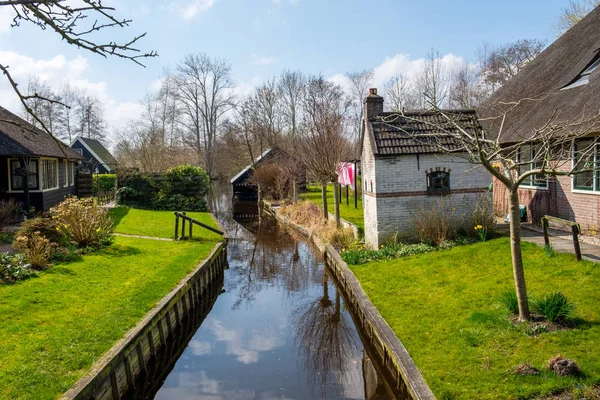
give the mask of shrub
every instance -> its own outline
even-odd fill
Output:
[[[456,208],[453,204],[451,198],[440,197],[439,198],[422,204],[416,205],[415,210],[412,214],[413,220],[417,235],[421,242],[428,242],[434,245],[437,245],[443,242],[451,240],[456,237],[456,231],[461,226],[456,216]]]
[[[545,316],[548,321],[553,322],[565,322],[571,317],[574,309],[574,306],[562,292],[555,292],[533,302],[535,311],[540,313]]]
[[[59,231],[80,247],[88,246],[90,245],[95,246],[105,244],[109,241],[113,229],[114,223],[107,210],[97,205],[95,199],[91,198],[82,198],[72,197],[67,199],[50,210],[53,217],[57,222]]]
[[[15,249],[23,253],[27,261],[32,267],[40,269],[48,267],[51,251],[50,241],[39,232],[35,232],[31,237],[23,236],[18,236],[13,245]]]
[[[414,255],[427,253],[436,250],[436,248],[428,244],[423,243],[413,244],[409,244],[394,242],[388,242],[379,249],[375,250],[366,249],[364,246],[361,248],[351,248],[342,252],[342,257],[345,262],[352,265],[356,265],[376,261],[389,260]]]
[[[55,219],[47,217],[39,217],[37,218],[29,219],[23,222],[20,227],[15,236],[18,237],[24,237],[31,238],[34,234],[38,232],[52,243],[62,244],[66,243],[66,239],[63,233],[58,228],[58,223]]]
[[[502,305],[512,314],[516,315],[519,314],[519,310],[518,299],[515,289],[508,289],[500,295],[499,300]]]
[[[284,206],[281,211],[284,216],[288,218],[293,222],[306,228],[311,235],[318,230],[324,225],[323,212],[317,205],[309,201],[303,201],[293,204]]]
[[[173,195],[178,194],[190,197],[203,198],[208,192],[210,188],[210,180],[207,174],[202,168],[188,164],[186,164],[168,169],[165,174],[166,182],[162,190],[166,195]]]
[[[98,196],[98,192],[103,193],[113,190],[116,186],[117,179],[116,174],[94,174],[93,177],[93,196]]]
[[[481,194],[476,197],[474,204],[470,204],[466,213],[464,226],[466,227],[467,234],[478,237],[482,241],[489,239],[496,231],[496,218],[493,211],[493,202],[488,194]]]
[[[31,265],[26,263],[25,256],[22,254],[11,255],[8,253],[0,253],[0,283],[11,283],[16,281],[25,279],[35,273],[31,269]]]
[[[141,175],[138,172],[120,175],[117,178],[119,188],[116,193],[117,197],[117,203],[120,205],[125,205],[144,208],[151,208],[153,199],[158,192],[159,188],[158,186],[150,176]]]
[[[0,229],[1,229],[14,223],[17,221],[22,212],[21,206],[16,203],[13,199],[0,201]]]
[[[207,202],[203,199],[197,199],[194,197],[190,197],[179,194],[177,194],[166,197],[160,194],[153,200],[153,209],[160,210],[196,211],[201,212],[207,211]]]

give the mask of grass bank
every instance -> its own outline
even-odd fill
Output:
[[[109,210],[115,221],[115,227],[114,232],[117,233],[166,238],[172,239],[174,236],[174,225],[175,219],[173,211],[157,211],[136,209],[124,207],[119,207]],[[194,230],[194,238],[201,240],[218,241],[222,240],[222,236],[195,225]],[[188,212],[187,215],[199,221],[215,228],[219,228],[217,224],[210,213],[196,212]]]
[[[68,390],[110,348],[208,255],[220,237],[205,230],[202,240],[181,243],[118,236],[109,247],[72,262],[58,265],[42,272],[36,277],[11,285],[0,285],[0,399],[53,399]],[[115,210],[119,217],[118,232],[169,237],[168,229],[163,232],[162,221],[169,215],[149,211],[129,210],[122,216],[123,210]],[[203,214],[204,220],[216,225],[209,214]]]
[[[374,304],[406,347],[437,397],[461,399],[482,398],[494,399],[527,398],[600,383],[600,307],[600,264],[588,262],[577,262],[571,254],[557,254],[549,258],[541,247],[523,242],[525,272],[530,296],[537,297],[556,291],[564,292],[576,306],[575,315],[579,319],[578,328],[531,335],[524,326],[516,326],[508,320],[507,312],[497,300],[500,294],[513,286],[509,240],[502,238],[482,243],[393,260],[350,266]],[[544,368],[548,359],[559,354],[576,359],[584,374],[581,378],[558,377]],[[511,373],[513,367],[527,362],[542,371],[538,376],[519,376]]]
[[[361,196],[359,190],[358,203],[358,208],[354,208],[354,199],[352,190],[349,191],[349,205],[346,205],[345,194],[345,189],[342,190],[343,195],[342,201],[340,204],[340,214],[342,218],[356,225],[360,228],[361,232],[364,231],[364,216]],[[307,185],[307,192],[302,194],[300,198],[313,202],[321,208],[322,204],[321,187],[318,185]],[[333,185],[327,185],[328,210],[330,213],[334,213],[334,202]]]

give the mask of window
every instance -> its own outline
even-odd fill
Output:
[[[24,190],[23,177],[20,160],[10,160],[11,186],[11,190]],[[28,181],[30,190],[34,190],[38,189],[38,160],[30,160],[28,167]]]
[[[67,187],[69,184],[69,164],[68,160],[63,160],[63,187]]]
[[[444,171],[432,171],[427,174],[427,193],[431,195],[442,194],[448,194],[450,191],[450,183],[449,173]]]
[[[40,160],[41,178],[41,189],[45,190],[58,188],[58,160]]]
[[[74,186],[75,182],[75,174],[76,164],[74,163],[70,163],[70,186]]]
[[[598,53],[580,74],[572,81],[566,86],[562,90],[568,89],[584,85],[589,82],[589,78],[593,71],[600,66],[600,51]]]
[[[542,169],[544,165],[544,160],[538,152],[539,150],[539,146],[531,145],[526,145],[519,148],[517,155],[517,162],[521,164],[520,169],[522,173],[535,169]],[[542,174],[529,175],[520,185],[546,188],[548,184],[546,175]]]
[[[80,148],[76,148],[72,149],[74,150],[81,155],[83,155],[83,150]]]
[[[593,145],[595,139],[589,138],[591,139],[579,140],[574,143],[574,164],[575,170],[580,170],[589,169],[589,171],[582,172],[573,176],[573,188],[579,190],[596,191],[600,191],[600,187],[598,165],[600,163],[600,159],[598,155],[598,144]]]

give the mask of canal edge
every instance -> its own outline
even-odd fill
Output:
[[[407,350],[377,309],[372,303],[356,277],[335,249],[330,244],[325,244],[317,237],[309,233],[304,227],[293,222],[280,214],[279,208],[265,202],[265,211],[282,223],[289,226],[311,240],[320,251],[341,284],[352,304],[358,311],[360,318],[361,328],[370,333],[372,341],[375,338],[379,345],[375,347],[382,359],[385,367],[395,371],[393,375],[396,381],[396,389],[402,395],[406,395],[415,400],[430,400],[436,398]]]
[[[215,278],[225,270],[227,263],[226,249],[228,238],[224,237],[223,241],[216,244],[208,256],[173,289],[164,297],[132,328],[91,367],[86,374],[82,377],[65,393],[59,398],[63,400],[72,400],[95,399],[117,400],[130,391],[135,390],[136,378],[145,373],[149,363],[156,354],[159,348],[166,345],[165,338],[181,324],[185,317],[197,308],[205,291]]]

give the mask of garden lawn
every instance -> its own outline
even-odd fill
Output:
[[[156,237],[165,238],[173,238],[175,218],[173,211],[159,211],[145,210],[123,207],[119,207],[109,210],[115,221],[115,233]],[[223,240],[221,236],[206,229],[199,226],[195,225],[193,229],[193,237],[200,240],[217,241]],[[186,212],[187,215],[203,223],[218,229],[220,228],[210,213],[202,212]],[[188,229],[186,226],[186,236]]]
[[[530,296],[537,297],[561,290],[575,305],[575,315],[579,320],[578,329],[542,333],[538,336],[528,336],[524,326],[516,326],[509,322],[508,313],[498,302],[499,294],[514,287],[508,238],[502,238],[486,242],[389,261],[350,266],[374,304],[406,347],[437,397],[462,399],[487,398],[501,399],[524,398],[552,393],[563,389],[600,383],[600,264],[584,261],[579,263],[571,254],[558,254],[548,257],[542,248],[530,243],[523,243],[525,273]],[[576,360],[585,375],[581,378],[560,378],[545,369],[547,360],[559,354]],[[528,363],[542,371],[541,375],[524,377],[511,374],[512,368],[521,363]]]
[[[41,273],[36,277],[11,285],[0,286],[0,383],[0,399],[52,399],[65,392],[112,346],[208,255],[217,242],[174,242],[124,237],[117,237],[111,246],[73,262],[56,266]]]
[[[345,188],[342,188],[342,201],[340,204],[340,217],[358,226],[361,231],[364,231],[364,215],[362,205],[362,201],[360,192],[358,198],[358,208],[354,208],[354,200],[353,191],[349,189],[349,205],[346,205]],[[307,185],[307,192],[302,194],[301,198],[315,203],[320,207],[322,207],[321,187],[318,185]],[[334,202],[333,185],[327,185],[328,211],[333,214],[334,212]]]

